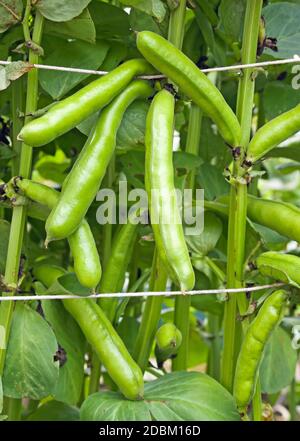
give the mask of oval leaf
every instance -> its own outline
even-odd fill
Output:
[[[54,363],[54,356],[57,350],[57,342],[54,334],[47,322],[35,311],[27,305],[19,302],[17,305],[13,315],[12,326],[8,344],[3,382],[4,395],[14,398],[28,397],[37,400],[41,399],[53,393],[55,388],[58,377],[58,363]]]
[[[72,19],[82,13],[82,12],[90,2],[91,0],[38,0],[35,6],[44,17],[50,20],[57,22],[61,22],[68,21]]]
[[[98,393],[94,394],[87,398],[81,407],[80,414],[81,420],[104,421],[138,421],[142,420],[147,421],[153,420],[160,421],[178,421],[182,420],[193,421],[222,421],[239,420],[239,416],[236,409],[233,397],[218,383],[213,379],[207,375],[194,372],[176,372],[171,374],[168,374],[157,380],[147,383],[145,387],[145,399],[142,401],[129,401],[122,398],[120,394],[114,392]]]
[[[66,404],[58,401],[49,401],[44,404],[38,408],[35,412],[29,415],[26,419],[28,421],[79,421],[79,410],[75,407]]]
[[[288,333],[281,328],[277,328],[274,332],[266,347],[260,371],[261,386],[262,392],[272,394],[278,392],[282,389],[290,384],[295,374],[297,359],[297,351],[292,348],[291,339]]]

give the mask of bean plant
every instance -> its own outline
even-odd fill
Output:
[[[46,0],[6,0],[0,3],[0,280],[0,419],[11,421],[248,421],[274,421],[284,405],[282,419],[299,420],[299,379],[296,375],[299,349],[300,226],[299,178],[300,91],[299,64],[294,56],[300,54],[299,32],[300,8],[299,1],[255,0],[148,0]]]

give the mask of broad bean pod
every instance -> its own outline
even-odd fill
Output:
[[[147,116],[145,141],[146,149],[145,174],[145,182],[148,198],[152,227],[157,248],[160,258],[165,265],[170,275],[179,285],[182,291],[187,291],[193,289],[195,281],[195,277],[184,236],[184,234],[179,212],[174,184],[174,174],[172,157],[174,113],[174,98],[167,90],[162,90],[156,94],[152,102]]]
[[[74,269],[79,282],[84,286],[91,288],[95,288],[98,284],[101,278],[102,271],[99,256],[93,235],[87,221],[84,218],[83,220],[75,232],[67,238],[69,243],[74,262]],[[49,208],[51,210],[56,204],[59,198],[59,192],[47,186],[30,180],[17,178],[15,181],[16,186],[30,199]]]
[[[139,98],[146,98],[152,93],[152,89],[148,83],[142,80],[138,80],[133,82],[102,111],[98,121],[94,130],[88,139],[66,180],[62,188],[62,193],[57,204],[52,211],[46,223],[47,238],[46,242],[61,239],[69,236],[75,231],[82,220],[96,195],[116,146],[116,135],[124,113],[128,106],[135,100]]]
[[[173,45],[161,36],[151,31],[143,31],[138,33],[137,38],[137,46],[139,50],[148,61],[157,69],[168,77],[172,81],[196,104],[215,122],[221,135],[228,144],[233,147],[239,146],[241,135],[241,128],[237,118],[232,110],[225,100],[222,94],[189,58]]]
[[[92,346],[112,379],[117,385],[126,398],[130,400],[135,400],[142,399],[144,386],[142,373],[139,367],[132,358],[122,340],[101,308],[91,299],[67,299],[63,300],[63,304],[66,310],[71,314],[78,324],[90,345]],[[47,265],[37,267],[35,274],[36,278],[47,287],[54,283],[57,278],[65,274],[65,270]]]
[[[278,290],[271,294],[264,302],[257,315],[247,329],[238,357],[235,374],[233,394],[236,400],[237,406],[240,412],[245,415],[249,404],[253,396],[255,386],[260,365],[265,347],[269,339],[276,327],[280,322],[282,317],[285,304],[287,297],[287,293],[283,290]]]
[[[111,102],[132,80],[135,76],[151,72],[151,66],[142,59],[133,59],[125,62],[109,73],[90,83],[72,95],[52,106],[46,114],[38,118],[34,119],[24,126],[18,136],[19,139],[31,146],[41,146],[50,142],[73,128],[91,115]]]
[[[295,133],[300,130],[300,103],[296,107],[280,115],[268,122],[258,130],[251,140],[247,150],[245,164],[249,166],[251,165],[264,156],[272,149],[290,137]]]

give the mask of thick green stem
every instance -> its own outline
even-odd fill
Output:
[[[211,344],[208,363],[208,374],[214,378],[215,380],[219,381],[220,375],[220,368],[221,348],[220,325],[220,317],[214,314],[208,313],[208,331],[211,335],[212,341],[211,339]]]
[[[156,331],[160,316],[163,299],[163,296],[156,296],[154,297],[148,297],[146,301],[138,334],[136,341],[135,348],[133,356],[143,371],[147,368],[148,362],[153,344]],[[167,279],[167,274],[158,257],[155,251],[153,258],[152,270],[150,282],[150,291],[165,291]]]
[[[93,350],[91,357],[91,372],[89,386],[89,395],[98,391],[100,382],[101,372],[101,363],[98,357]],[[112,239],[112,224],[108,223],[103,226],[103,239],[102,244],[103,248],[102,263],[103,270],[104,272],[111,253]],[[108,167],[104,181],[103,186],[107,188],[111,188],[113,184],[115,175],[115,157],[113,156]],[[113,317],[108,318],[112,321]]]
[[[258,377],[255,388],[255,390],[252,402],[253,416],[253,420],[256,421],[261,421],[262,417],[262,407],[261,390],[261,386],[259,377]]]
[[[243,159],[243,154],[247,149],[251,132],[252,112],[254,97],[254,80],[251,69],[245,69],[239,85],[237,104],[237,115],[241,125],[242,130],[241,145],[241,156],[235,161],[234,168],[234,172],[235,184],[232,185],[230,195],[228,239],[227,274],[227,286],[230,288],[238,288],[243,286],[243,275],[245,240],[246,228],[247,204],[247,186],[240,181],[244,173],[240,163]],[[225,307],[224,324],[224,347],[222,364],[221,383],[230,391],[232,391],[233,380],[235,368],[235,362],[237,351],[236,343],[240,340],[239,330],[242,328],[236,326],[237,302],[238,302],[241,315],[247,308],[247,302],[244,294],[238,294],[236,295],[230,295]],[[261,14],[262,0],[248,0],[246,10],[243,36],[242,59],[242,64],[256,62],[256,56],[259,25]]]
[[[170,17],[168,33],[168,39],[172,44],[178,48],[181,48],[183,40],[184,34],[185,17],[186,5],[186,0],[179,0],[177,8],[172,11]]]
[[[17,287],[19,275],[19,265],[26,220],[26,207],[22,206],[13,208],[10,232],[4,280],[5,285],[8,287],[4,295],[13,295]],[[0,308],[0,327],[4,327],[5,344],[1,346],[0,353],[0,376],[2,376],[4,368],[5,362],[6,349],[9,337],[14,306],[14,302],[3,302]],[[35,111],[37,107],[38,97],[38,73],[37,69],[32,69],[28,74],[25,114],[27,115]],[[32,153],[32,147],[22,143],[21,147],[20,164],[19,174],[29,179],[31,173]],[[41,40],[43,25],[43,16],[37,11],[35,19],[32,40],[39,45]],[[29,51],[29,63],[33,64],[38,62],[38,55],[31,50]],[[8,403],[8,408],[12,408],[12,413],[21,403]],[[25,123],[29,121],[31,117],[25,117]],[[16,418],[18,414],[14,413],[13,417]]]
[[[18,282],[19,263],[20,259],[22,245],[26,218],[26,206],[20,206],[13,209],[6,265],[4,281],[8,287],[8,291],[4,295],[13,295]],[[32,69],[28,74],[26,104],[25,111],[27,115],[35,111],[37,107],[38,95],[38,73],[37,69]],[[7,346],[10,330],[14,302],[3,302],[0,309],[0,326],[4,327],[5,331],[5,342]],[[19,174],[29,179],[31,173],[32,147],[22,143]],[[42,34],[43,22],[43,18],[37,10],[32,39],[36,44],[40,44]],[[0,376],[2,375],[5,361],[5,348],[0,348]],[[30,50],[29,59],[30,64],[38,63],[38,55]],[[31,117],[25,117],[25,123],[29,121]]]
[[[20,165],[21,141],[17,141],[17,136],[20,131],[22,127],[22,121],[18,113],[23,111],[23,76],[17,80],[13,82],[11,86],[12,98],[12,146],[15,156],[12,161],[12,175],[15,176],[18,174]]]

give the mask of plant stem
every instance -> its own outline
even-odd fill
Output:
[[[12,161],[12,175],[15,176],[18,174],[20,165],[21,141],[17,141],[17,136],[20,131],[22,127],[22,121],[19,116],[19,112],[23,111],[23,76],[11,84],[12,99],[12,146],[15,156]]]
[[[6,413],[9,421],[19,421],[21,417],[22,409],[22,399],[6,398],[5,401],[4,413]]]
[[[220,375],[220,364],[221,348],[220,327],[220,319],[216,314],[208,313],[208,330],[212,337],[211,346],[209,355],[208,368],[208,374],[214,378],[215,380],[219,381]]]
[[[161,312],[161,308],[164,296],[158,296],[156,297],[148,297],[146,301],[138,334],[136,341],[135,348],[133,356],[143,371],[147,368],[148,362],[150,355]],[[167,279],[167,274],[164,268],[161,264],[156,252],[155,250],[153,258],[152,270],[150,282],[150,291],[165,291]]]
[[[20,206],[13,209],[8,247],[4,282],[8,289],[5,295],[13,295],[18,284],[19,270],[19,265],[26,221],[26,206]],[[14,302],[6,302],[1,305],[0,312],[0,325],[5,329],[5,344],[0,350],[0,378],[4,370],[6,350],[9,337],[14,306]],[[38,73],[37,69],[32,69],[28,74],[26,102],[25,111],[26,115],[36,110],[38,99]],[[19,174],[28,179],[31,173],[32,151],[32,147],[22,143],[21,146],[20,165]],[[39,45],[41,40],[43,25],[43,18],[37,10],[35,19],[32,40]],[[29,51],[29,63],[33,64],[38,62],[38,55],[31,50]],[[8,408],[16,409],[17,404],[8,402]],[[25,123],[29,121],[31,117],[25,117]],[[18,415],[12,411],[14,419]]]
[[[239,180],[244,174],[241,164],[243,158],[243,154],[247,149],[251,133],[252,113],[254,94],[254,82],[251,69],[245,69],[241,80],[240,78],[237,102],[237,115],[241,125],[242,130],[241,143],[241,154],[237,161],[234,162],[234,175],[236,182],[231,186],[229,212],[228,243],[227,270],[227,284],[228,288],[237,288],[243,286],[243,271],[246,227],[247,205],[247,186]],[[237,352],[237,348],[236,344],[240,337],[236,323],[237,301],[241,315],[247,310],[247,301],[245,295],[239,294],[230,296],[225,305],[224,324],[224,347],[222,365],[221,382],[231,393],[232,389],[233,379],[235,368],[235,359]],[[256,56],[259,25],[261,14],[262,4],[262,0],[247,0],[247,6],[245,16],[242,52],[242,63],[251,63],[256,61]]]
[[[178,6],[171,13],[169,23],[168,35],[168,39],[172,44],[178,48],[181,48],[183,40],[184,34],[185,17],[186,5],[186,0],[178,0]]]
[[[297,399],[296,390],[296,381],[294,377],[291,383],[288,395],[288,403],[290,415],[290,420],[292,421],[296,421],[297,417],[296,406]]]
[[[91,372],[89,386],[89,395],[98,391],[99,387],[101,372],[101,363],[96,353],[92,350],[91,359]],[[111,253],[112,239],[112,224],[108,223],[103,226],[103,242],[102,240],[103,249],[102,262],[103,270],[104,272]],[[113,184],[115,175],[115,157],[113,156],[108,166],[103,186],[107,188],[111,188]],[[112,321],[114,317],[109,317]],[[100,300],[98,299],[98,305]]]
[[[191,302],[191,296],[183,295],[175,298],[174,322],[176,326],[180,331],[182,335],[182,342],[177,355],[172,362],[172,366],[173,370],[186,370],[187,366],[188,353],[189,331],[189,314]],[[192,103],[190,111],[186,148],[185,151],[196,156],[199,152],[199,147],[203,112],[199,107]],[[192,170],[187,177],[186,183],[186,187],[193,190],[195,185],[195,170]]]
[[[261,386],[259,377],[258,376],[255,388],[255,390],[252,402],[253,416],[253,420],[256,421],[261,421],[262,417],[262,409],[261,390]]]
[[[26,206],[14,207],[12,218],[10,232],[5,273],[4,281],[9,290],[5,295],[13,295],[18,283],[19,264],[23,239],[26,216]],[[38,98],[38,69],[32,69],[28,74],[26,104],[25,111],[26,115],[36,110]],[[6,347],[8,340],[10,331],[14,302],[5,302],[1,305],[0,312],[0,326],[3,326],[5,330],[5,339]],[[32,147],[22,143],[19,174],[28,179],[31,173]],[[43,22],[43,18],[37,10],[35,20],[32,40],[37,44],[40,44],[42,34]],[[3,373],[5,358],[5,349],[0,349],[0,377]],[[31,50],[29,51],[29,63],[33,64],[38,62],[38,55]],[[25,123],[29,121],[31,117],[25,117]]]

